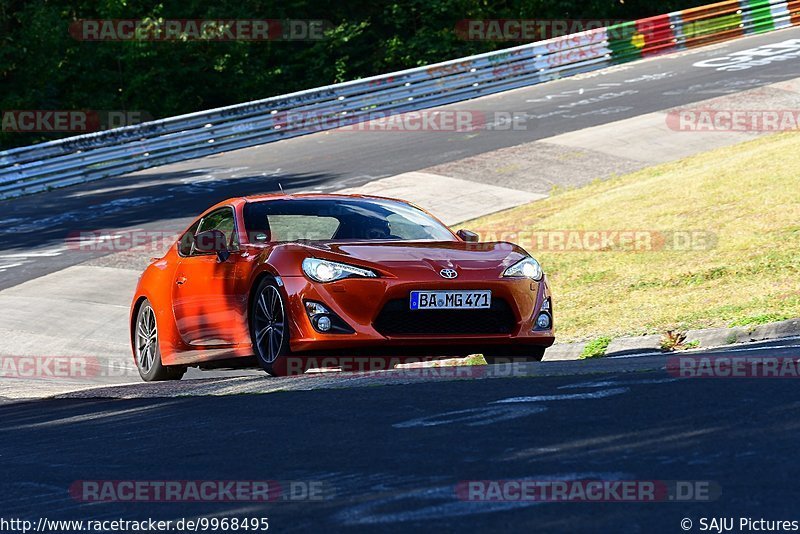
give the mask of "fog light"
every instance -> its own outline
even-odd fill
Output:
[[[545,313],[541,313],[537,318],[536,324],[538,329],[549,329],[551,325],[551,321],[549,315]]]
[[[312,301],[305,301],[304,304],[310,323],[316,332],[334,334],[352,334],[356,332],[334,312],[329,310],[326,306],[318,302]]]
[[[325,332],[331,329],[331,322],[330,318],[326,316],[321,316],[317,321],[317,328],[321,331]]]

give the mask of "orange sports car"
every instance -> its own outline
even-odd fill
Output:
[[[376,369],[413,359],[450,357],[482,353],[489,364],[502,360],[539,360],[554,341],[551,295],[540,264],[520,247],[509,243],[479,243],[477,234],[464,230],[454,233],[432,215],[405,201],[369,196],[307,194],[280,194],[229,199],[212,207],[196,219],[161,259],[154,259],[141,276],[130,310],[131,341],[136,365],[144,381],[180,379],[189,365],[210,368],[256,365],[253,359],[271,375],[299,374],[310,366]]]

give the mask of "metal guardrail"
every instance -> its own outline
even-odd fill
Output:
[[[332,85],[232,106],[184,115],[0,152],[0,200],[119,175],[156,166],[258,145],[369,120],[377,115],[398,114],[456,102],[565,77],[684,48],[690,48],[800,24],[800,0],[730,0],[723,2],[524,45],[512,48],[349,82]]]

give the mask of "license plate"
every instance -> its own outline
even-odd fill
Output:
[[[480,290],[476,291],[412,291],[410,297],[410,309],[415,310],[438,309],[487,309],[491,307],[491,291],[487,290]]]

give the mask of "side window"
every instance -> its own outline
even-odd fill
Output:
[[[197,233],[204,232],[211,230],[220,230],[225,236],[225,241],[228,245],[229,249],[234,250],[238,249],[238,237],[235,230],[234,213],[232,208],[223,208],[211,213],[202,219]]]
[[[186,257],[191,255],[194,242],[194,236],[201,221],[197,221],[182,235],[179,241],[178,245],[178,249],[179,255]]]
[[[235,229],[234,213],[232,208],[226,207],[208,214],[195,224],[180,238],[179,251],[182,256],[188,256],[195,255],[194,246],[194,236],[199,233],[211,230],[219,230],[224,234],[226,242],[231,250],[238,250],[239,242],[237,233]]]

